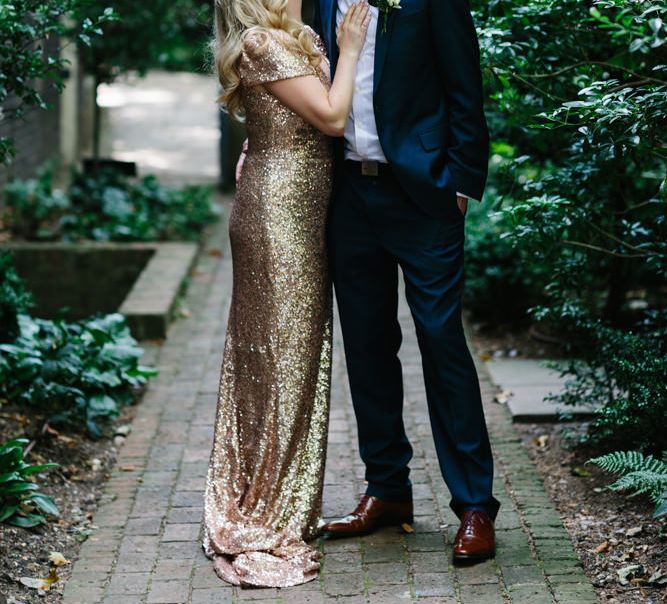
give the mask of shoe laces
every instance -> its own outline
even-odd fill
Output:
[[[466,514],[460,529],[460,537],[470,537],[474,536],[474,527],[475,521],[474,523],[475,515],[473,514]]]

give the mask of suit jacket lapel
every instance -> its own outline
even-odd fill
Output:
[[[329,53],[329,57],[333,75],[338,56],[338,50],[336,38],[336,24],[337,0],[318,0],[320,3],[323,33],[325,39],[325,43]]]
[[[380,83],[385,63],[390,40],[393,29],[394,21],[394,14],[397,10],[390,10],[388,15],[386,31],[383,31],[384,14],[380,10],[378,14],[376,40],[374,64],[374,94],[376,94]]]

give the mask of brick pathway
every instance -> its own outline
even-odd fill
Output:
[[[406,305],[400,309],[405,341],[401,353],[405,373],[407,431],[416,452],[411,466],[417,517],[413,535],[390,528],[365,538],[318,543],[325,555],[320,580],[287,590],[231,588],[217,578],[200,546],[203,489],[211,443],[225,324],[230,292],[231,264],[222,222],[209,239],[207,249],[225,249],[222,257],[204,252],[196,265],[185,302],[192,316],[172,324],[166,344],[154,352],[161,372],[145,395],[94,520],[97,529],[83,545],[62,599],[64,604],[220,604],[250,600],[293,604],[325,601],[385,603],[412,602],[491,604],[501,602],[538,604],[556,602],[584,604],[598,601],[573,551],[566,532],[512,426],[507,408],[492,402],[494,392],[483,364],[479,368],[488,421],[497,461],[496,495],[503,505],[497,521],[498,554],[495,560],[456,570],[450,564],[451,543],[458,524],[447,504],[449,498],[438,468],[428,420],[416,340]],[[347,388],[339,329],[337,333],[333,381],[330,441],[326,476],[325,515],[329,517],[350,512],[363,488],[363,470],[357,455],[356,430]]]

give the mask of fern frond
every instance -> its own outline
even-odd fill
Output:
[[[638,471],[626,474],[608,487],[613,490],[633,490],[633,496],[647,493],[653,502],[657,503],[665,489],[667,489],[667,473],[661,474],[653,472]]]
[[[615,452],[589,460],[589,463],[593,463],[597,465],[602,469],[608,472],[620,474],[626,474],[631,472],[646,471],[661,474],[667,474],[667,452],[663,457],[664,460],[659,460],[650,455],[645,455],[636,451],[631,451],[625,452]]]
[[[657,459],[651,455],[645,455],[636,451],[623,452],[621,451],[590,459],[587,463],[597,464],[603,470],[621,475],[621,477],[608,487],[614,491],[625,490],[633,491],[633,495],[648,494],[654,503],[658,504],[664,500],[664,494],[667,490],[667,452],[663,453],[662,460]]]

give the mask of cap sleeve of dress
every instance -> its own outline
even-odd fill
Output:
[[[249,86],[307,75],[317,75],[314,67],[310,65],[307,57],[295,49],[288,48],[283,41],[288,34],[279,30],[250,32],[244,40],[242,49],[239,69],[242,83]]]

